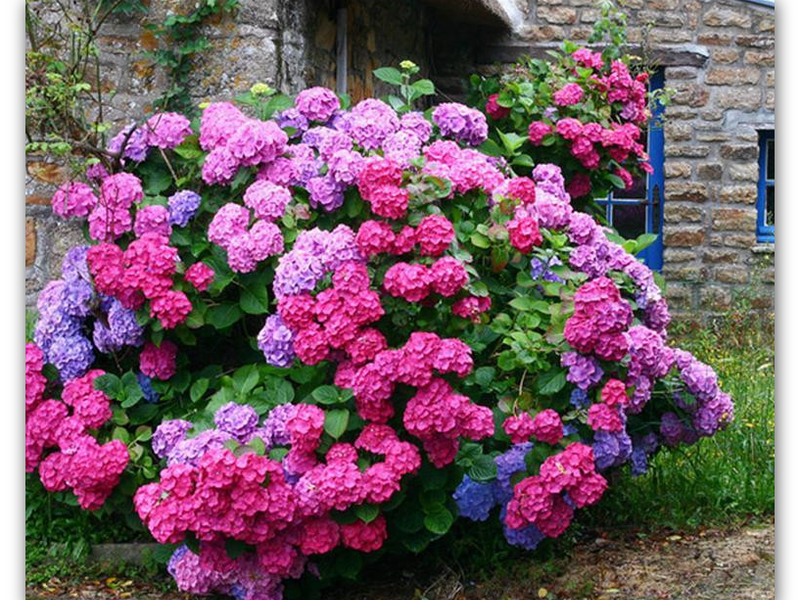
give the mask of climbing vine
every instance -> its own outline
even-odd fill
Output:
[[[187,88],[195,57],[211,46],[208,38],[204,36],[202,28],[209,20],[227,14],[232,14],[239,6],[238,0],[204,0],[188,15],[170,15],[162,23],[145,25],[161,42],[160,47],[146,55],[156,64],[167,70],[170,82],[161,96],[155,103],[156,108],[162,110],[172,110],[190,113],[195,110]]]

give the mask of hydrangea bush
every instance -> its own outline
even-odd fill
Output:
[[[510,72],[494,77],[471,76],[470,102],[483,109],[493,127],[491,136],[482,147],[485,152],[506,158],[522,174],[541,162],[552,162],[561,166],[567,190],[576,206],[588,207],[591,198],[602,198],[615,189],[630,189],[636,178],[653,172],[646,149],[647,122],[651,119],[653,103],[669,101],[669,90],[648,91],[650,74],[641,63],[610,45],[602,52],[564,42],[558,51],[551,51],[551,61],[527,57],[521,58]]]
[[[667,344],[668,308],[650,270],[633,256],[642,244],[622,240],[574,207],[558,162],[538,159],[522,177],[505,161],[479,151],[490,131],[484,114],[461,104],[445,103],[419,113],[410,104],[430,89],[425,80],[410,82],[413,66],[381,72],[402,86],[391,105],[371,97],[353,105],[324,88],[310,88],[289,99],[259,85],[235,104],[220,101],[204,106],[199,121],[166,112],[124,129],[110,144],[115,161],[89,164],[86,183],[69,182],[52,199],[57,215],[86,220],[87,243],[68,252],[61,277],[41,293],[34,342],[26,347],[26,467],[50,490],[73,493],[83,508],[113,513],[132,508],[156,540],[174,549],[168,567],[181,591],[228,594],[238,599],[279,599],[286,580],[357,574],[362,556],[389,550],[419,551],[448,532],[455,518],[494,519],[510,544],[530,549],[565,532],[578,509],[599,502],[615,469],[642,475],[658,447],[692,443],[721,429],[733,418],[733,406],[709,367]]]

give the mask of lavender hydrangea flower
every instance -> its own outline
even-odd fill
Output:
[[[544,279],[544,281],[564,283],[563,279],[554,273],[551,269],[554,266],[559,266],[563,264],[561,260],[556,256],[554,256],[549,258],[546,262],[536,257],[531,257],[531,275],[534,280]]]
[[[156,429],[152,436],[151,445],[154,452],[159,458],[166,458],[177,444],[186,438],[187,432],[194,426],[190,421],[179,419],[164,420]]]
[[[46,360],[57,368],[61,381],[67,381],[84,375],[94,362],[94,354],[91,342],[83,334],[65,337],[59,337],[51,344],[49,349],[45,354]]]
[[[471,479],[468,475],[464,475],[463,479],[452,495],[457,505],[460,515],[465,517],[473,521],[484,521],[489,518],[491,509],[495,506],[495,499],[494,484],[477,482]]]
[[[309,192],[309,202],[312,208],[316,208],[320,206],[327,212],[331,212],[341,207],[344,202],[344,187],[335,180],[329,173],[325,175],[311,178],[307,183],[307,188]]]
[[[399,120],[395,111],[387,104],[379,99],[368,98],[355,105],[350,114],[349,123],[349,133],[357,144],[366,150],[376,150],[380,148],[386,137],[399,129]]]
[[[197,466],[202,456],[211,450],[224,448],[226,442],[234,438],[229,434],[221,430],[213,429],[202,432],[194,438],[186,439],[177,442],[168,454],[167,458],[169,467],[175,464],[187,464],[193,466]]]
[[[294,295],[313,290],[319,280],[324,277],[325,271],[321,258],[310,253],[294,249],[279,259],[273,282],[273,290],[277,298],[280,299],[285,296]]]
[[[295,108],[291,107],[277,114],[275,118],[279,126],[283,129],[292,128],[294,131],[288,135],[293,139],[300,137],[309,128],[309,120],[304,116]]]
[[[295,358],[295,354],[292,342],[293,340],[293,335],[291,331],[285,324],[279,315],[275,314],[268,317],[263,328],[259,333],[257,339],[258,347],[264,354],[267,363],[277,367],[285,368],[290,366]]]
[[[168,198],[169,222],[170,225],[176,225],[180,227],[185,227],[192,218],[196,215],[201,203],[201,196],[195,192],[190,190],[180,190]]]
[[[459,103],[442,103],[435,108],[432,114],[432,120],[438,126],[442,136],[449,137],[473,146],[479,145],[485,141],[488,135],[488,126],[485,116],[481,112]]]
[[[218,409],[214,416],[214,422],[219,429],[229,434],[242,443],[245,443],[255,430],[258,423],[258,415],[253,407],[246,405],[238,404],[234,402],[229,402]]]
[[[78,245],[69,249],[62,260],[61,272],[63,280],[69,283],[77,280],[81,280],[89,282],[91,279],[86,259],[87,254],[89,249],[89,245]]]
[[[603,375],[603,371],[598,361],[593,357],[580,354],[576,352],[565,352],[561,358],[561,366],[570,368],[566,378],[570,383],[576,384],[582,390],[587,391],[601,380]]]
[[[399,126],[401,131],[410,131],[418,138],[421,144],[425,143],[430,139],[433,129],[433,125],[424,116],[420,111],[413,111],[405,114],[401,117]]]
[[[117,135],[112,138],[108,144],[107,150],[112,153],[118,153],[122,151],[122,156],[135,162],[141,162],[145,160],[149,150],[149,146],[147,140],[147,132],[145,128],[137,127],[135,123],[131,123],[120,131]]]
[[[279,446],[289,445],[290,441],[290,436],[286,428],[287,421],[293,417],[296,412],[296,406],[290,403],[286,403],[275,407],[270,411],[264,423],[263,427],[259,429],[270,441],[272,445]]]

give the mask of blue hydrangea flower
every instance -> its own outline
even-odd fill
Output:
[[[619,432],[596,431],[593,446],[596,467],[600,470],[606,469],[612,466],[617,466],[622,464],[630,458],[632,451],[632,443],[628,434],[624,430]]]
[[[168,198],[169,224],[181,227],[185,227],[188,223],[196,214],[201,204],[201,196],[195,192],[190,190],[180,190]]]
[[[489,517],[491,509],[495,506],[494,483],[487,483],[477,482],[471,479],[468,475],[464,475],[462,481],[456,489],[453,495],[459,510],[460,515],[474,521],[485,521]]]
[[[522,548],[531,551],[536,549],[541,541],[546,537],[536,526],[532,524],[519,529],[512,529],[505,524],[506,507],[504,506],[500,514],[500,518],[503,528],[503,532],[506,539],[510,545]]]
[[[585,391],[577,387],[572,390],[570,398],[570,403],[577,408],[585,408],[589,406],[590,402],[588,395]]]
[[[151,403],[156,403],[159,401],[160,397],[154,390],[152,386],[152,379],[140,372],[139,371],[136,375],[137,380],[143,393],[144,401]]]
[[[637,447],[633,449],[631,456],[631,473],[633,477],[644,475],[648,469],[648,461],[646,451],[641,447]]]

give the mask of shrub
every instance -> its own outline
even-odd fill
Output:
[[[450,102],[422,114],[409,105],[429,87],[410,82],[411,64],[402,71],[382,70],[408,92],[392,106],[371,97],[351,107],[324,87],[302,91],[293,101],[260,85],[241,100],[261,117],[253,119],[229,102],[207,104],[198,123],[168,112],[126,129],[111,143],[125,169],[111,174],[93,165],[88,184],[67,183],[54,199],[62,215],[87,218],[88,246],[74,249],[65,260],[62,278],[41,293],[35,336],[26,353],[29,466],[52,489],[72,488],[85,509],[124,510],[132,495],[136,512],[158,542],[177,545],[168,566],[180,589],[197,593],[216,591],[242,598],[280,598],[283,581],[310,574],[356,576],[363,555],[390,549],[418,552],[448,531],[457,515],[483,521],[496,511],[508,542],[528,549],[567,530],[576,509],[598,503],[608,485],[607,474],[627,464],[638,475],[660,446],[694,442],[731,422],[734,407],[709,367],[665,343],[669,312],[651,272],[633,256],[646,242],[622,240],[572,207],[559,166],[536,163],[529,177],[519,177],[505,164],[474,149],[486,141],[489,126],[481,112]]]

